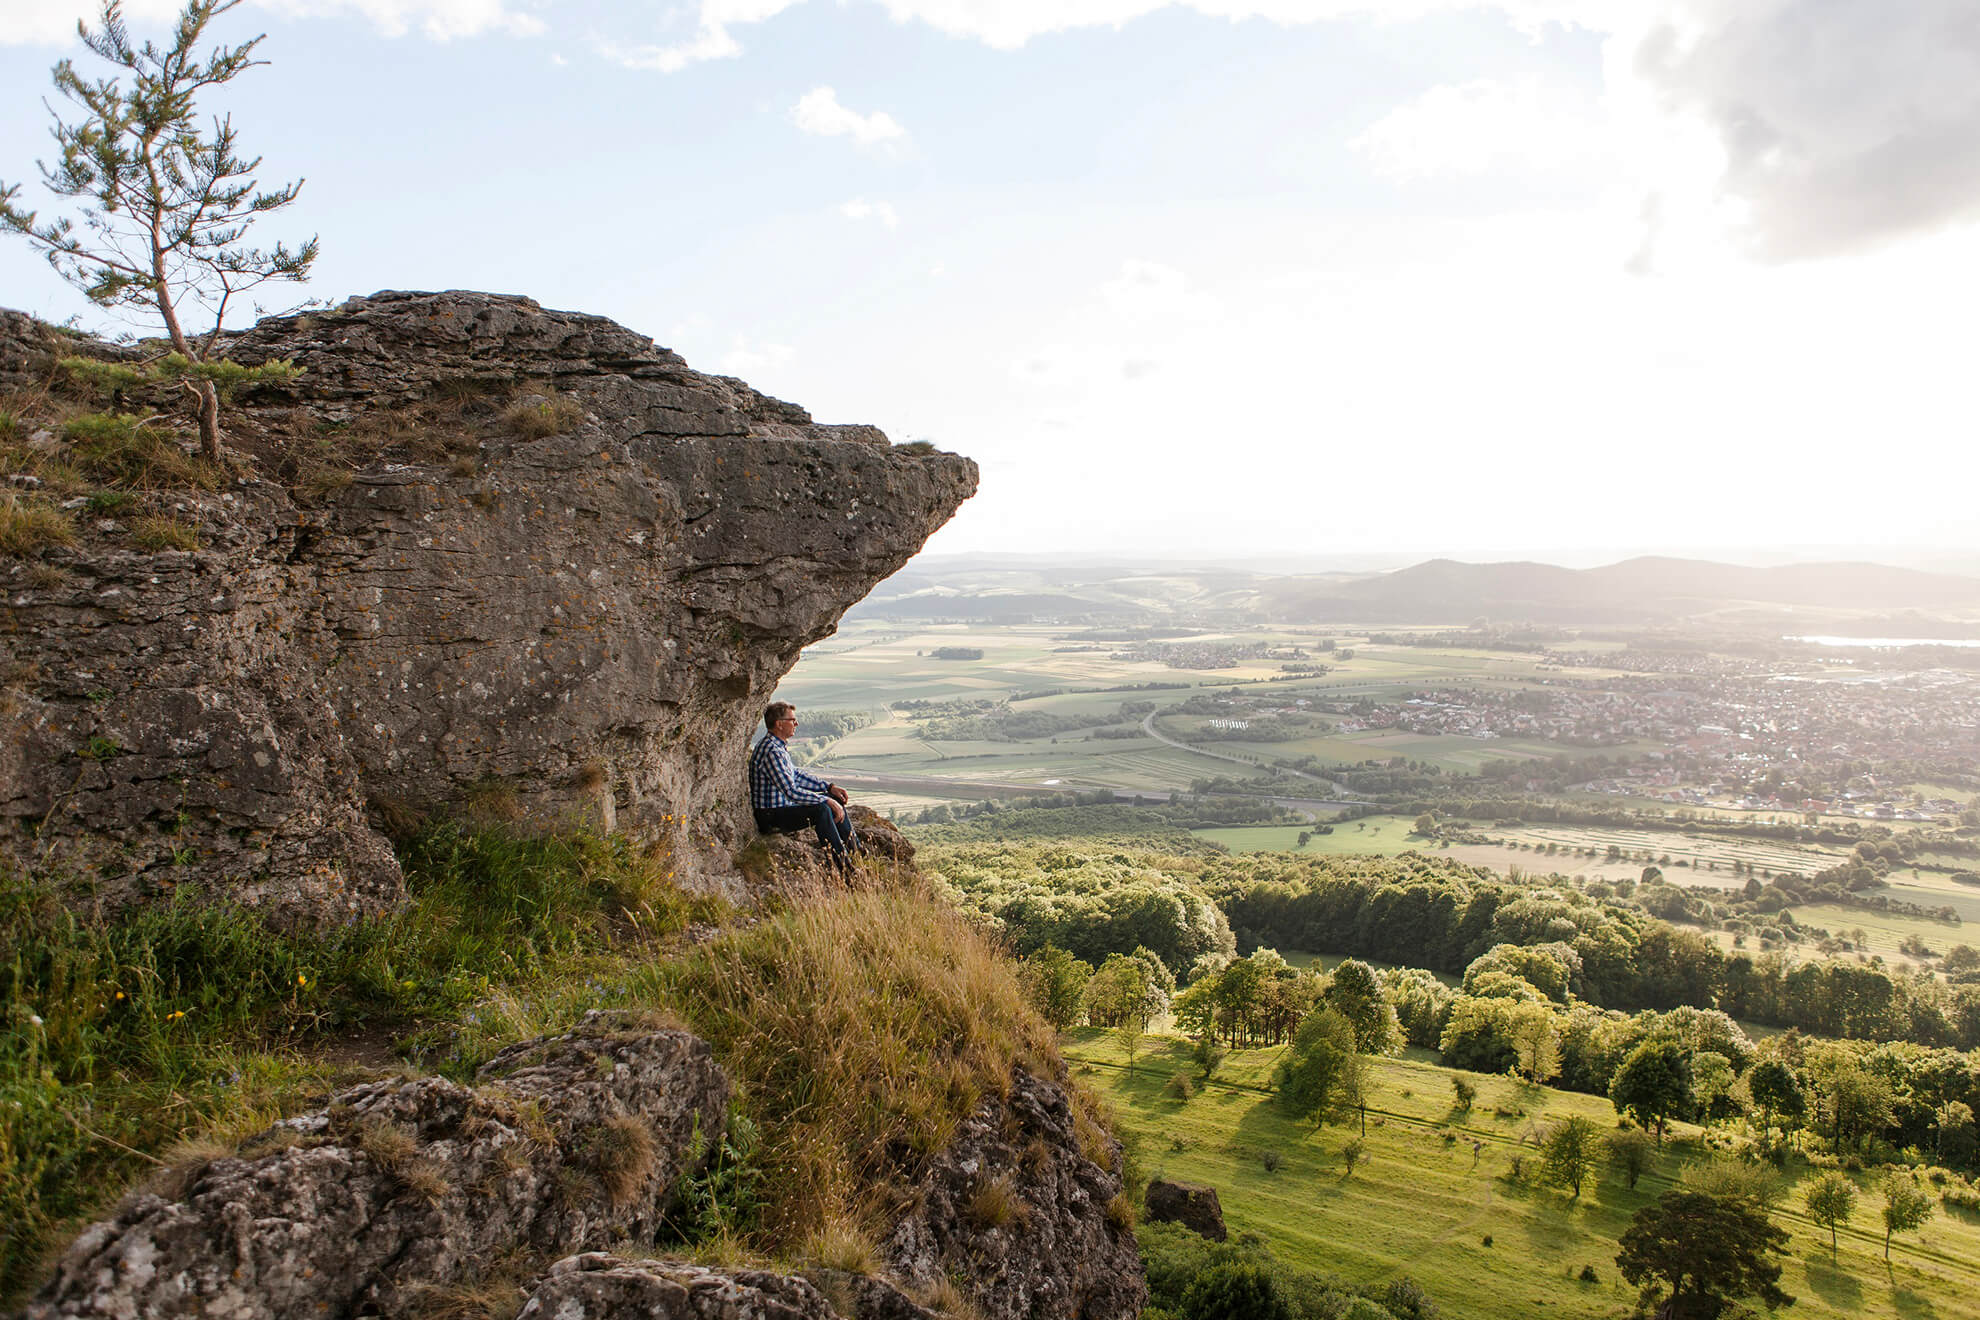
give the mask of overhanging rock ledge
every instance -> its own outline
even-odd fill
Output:
[[[245,363],[292,357],[304,375],[241,400],[225,421],[256,470],[215,490],[172,492],[176,516],[199,526],[198,550],[141,551],[115,520],[80,512],[77,543],[0,563],[5,599],[0,755],[0,849],[54,859],[118,904],[189,886],[258,906],[279,919],[313,925],[391,906],[404,888],[380,815],[482,799],[540,823],[581,822],[667,840],[682,880],[733,884],[728,859],[747,826],[741,765],[757,712],[804,646],[830,634],[844,611],[912,556],[976,489],[976,465],[955,455],[893,445],[874,427],[827,425],[734,379],[695,373],[675,354],[612,322],[495,294],[386,292],[323,313],[268,319],[233,340],[230,356]],[[0,389],[39,389],[77,344],[17,314],[0,312]]]

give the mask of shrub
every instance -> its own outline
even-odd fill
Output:
[[[1184,1294],[1179,1310],[1180,1320],[1290,1320],[1290,1312],[1280,1296],[1268,1268],[1258,1264],[1230,1262],[1212,1266],[1197,1277]]]
[[[1193,1081],[1187,1073],[1178,1072],[1171,1075],[1164,1087],[1165,1093],[1174,1098],[1187,1101],[1195,1092]]]

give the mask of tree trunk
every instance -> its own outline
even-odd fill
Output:
[[[221,439],[218,421],[219,405],[216,385],[211,381],[202,381],[197,385],[198,417],[201,454],[207,461],[217,465],[222,461]]]

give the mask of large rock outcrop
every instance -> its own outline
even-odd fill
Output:
[[[251,459],[227,482],[140,495],[140,505],[197,531],[197,549],[144,549],[124,512],[71,497],[76,540],[0,561],[6,655],[0,675],[0,849],[55,857],[119,904],[187,883],[315,924],[391,905],[403,885],[380,819],[473,798],[543,822],[583,820],[670,841],[681,878],[721,882],[747,826],[741,765],[758,710],[805,645],[831,633],[843,611],[909,558],[975,489],[975,465],[957,456],[893,446],[873,427],[828,426],[735,380],[699,374],[646,338],[598,317],[546,311],[527,299],[468,293],[382,293],[321,314],[266,320],[231,345],[242,363],[290,357],[305,373],[290,385],[259,388],[228,414],[232,445]],[[45,384],[55,352],[75,349],[19,315],[0,316],[0,390]]]
[[[401,1314],[418,1295],[474,1278],[505,1254],[553,1256],[634,1240],[650,1242],[680,1174],[692,1171],[725,1119],[730,1085],[703,1041],[681,1032],[643,1030],[636,1020],[599,1012],[574,1033],[512,1046],[484,1065],[473,1088],[436,1077],[370,1082],[338,1095],[324,1111],[288,1120],[235,1156],[183,1170],[178,1195],[142,1194],[78,1237],[26,1314],[26,1320],[95,1317],[309,1320],[358,1314]]]

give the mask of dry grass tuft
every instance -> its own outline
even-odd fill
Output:
[[[463,820],[482,827],[519,821],[524,813],[519,796],[514,787],[497,778],[487,777],[469,785],[462,793],[458,803],[458,813]]]
[[[480,462],[478,458],[472,455],[462,454],[456,456],[451,463],[450,469],[451,475],[457,478],[463,478],[475,476],[480,470]]]
[[[193,1137],[174,1142],[163,1151],[161,1157],[168,1167],[161,1169],[147,1181],[146,1190],[166,1200],[180,1200],[187,1196],[199,1179],[213,1162],[234,1156],[237,1152],[231,1144],[213,1137]]]
[[[965,1209],[966,1217],[980,1229],[995,1229],[1023,1223],[1028,1217],[1028,1209],[1019,1196],[1009,1175],[1001,1174],[996,1177],[978,1182]]]
[[[503,414],[503,422],[525,440],[537,440],[565,433],[576,427],[584,418],[583,408],[574,400],[558,394],[525,398],[511,405]]]
[[[71,544],[74,539],[74,526],[70,516],[48,501],[8,491],[0,494],[0,555],[25,557],[46,548]]]
[[[870,1276],[879,1272],[883,1265],[874,1237],[857,1223],[840,1219],[830,1219],[806,1239],[802,1254],[805,1259],[823,1268]]]
[[[154,552],[170,550],[183,551],[196,551],[200,546],[199,529],[181,520],[167,515],[148,515],[134,520],[131,526],[131,535],[134,543],[143,550]]]
[[[417,1157],[418,1145],[416,1135],[402,1125],[383,1120],[374,1119],[361,1122],[355,1130],[356,1146],[382,1170],[395,1176],[401,1176]]]
[[[217,489],[227,479],[225,471],[197,456],[172,437],[128,414],[91,413],[72,418],[63,426],[63,438],[69,442],[68,462],[79,472],[96,481],[129,489]]]
[[[1131,1231],[1136,1225],[1138,1219],[1134,1200],[1123,1190],[1110,1199],[1106,1207],[1107,1218],[1114,1228],[1123,1232]]]
[[[903,1170],[952,1141],[957,1126],[989,1092],[1003,1092],[1016,1065],[1049,1077],[1061,1072],[1054,1034],[1025,1002],[1008,964],[962,916],[946,905],[916,893],[862,893],[794,902],[786,912],[692,950],[681,962],[655,968],[657,998],[674,1003],[718,1053],[762,1130],[766,1186],[777,1190],[763,1217],[769,1245],[793,1248],[841,1218],[876,1227],[902,1192]]]
[[[631,1115],[618,1115],[606,1121],[593,1131],[587,1142],[587,1154],[612,1206],[620,1209],[632,1203],[646,1187],[656,1168],[657,1154],[651,1132],[647,1125]]]
[[[503,1272],[446,1286],[426,1284],[413,1288],[409,1300],[408,1320],[515,1320],[527,1298],[514,1277]]]

